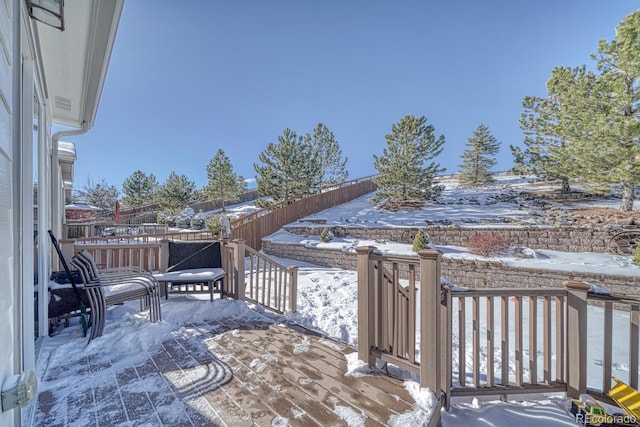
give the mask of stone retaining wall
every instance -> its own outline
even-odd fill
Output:
[[[625,251],[621,252],[621,248],[628,248],[632,243],[613,238],[625,229],[621,227],[610,227],[602,229],[587,227],[498,227],[492,228],[447,226],[423,227],[430,237],[430,241],[437,245],[459,246],[466,247],[471,237],[479,233],[493,232],[506,237],[510,240],[512,246],[523,246],[535,249],[543,249],[573,252],[620,253],[629,253]],[[330,228],[336,237],[350,237],[373,240],[385,240],[411,244],[418,228],[413,227],[402,228],[396,227],[351,227],[338,226]],[[319,235],[324,225],[301,224],[284,226],[286,231],[302,235]]]
[[[596,284],[615,293],[640,296],[640,277],[576,272],[569,272],[505,266],[495,260],[476,260],[452,259],[444,258],[441,266],[442,275],[453,283],[458,285],[476,288],[510,288],[560,287],[565,280],[585,281]],[[301,244],[282,243],[263,240],[263,251],[269,255],[312,263],[329,267],[357,270],[357,259],[355,253],[347,253],[337,249],[317,248],[308,248]]]

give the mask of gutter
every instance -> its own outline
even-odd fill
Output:
[[[59,239],[64,237],[62,234],[62,225],[65,221],[64,214],[64,200],[62,200],[65,189],[57,188],[60,181],[60,168],[58,154],[58,144],[60,139],[69,136],[83,135],[89,131],[91,126],[84,120],[81,127],[76,129],[70,130],[58,131],[52,135],[52,150],[51,181],[55,188],[52,188],[51,209],[54,216],[52,219],[52,227],[55,234]]]

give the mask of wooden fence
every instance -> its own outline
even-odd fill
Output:
[[[133,208],[125,208],[121,210],[121,222],[124,224],[138,224],[152,222],[156,222],[157,216],[161,209],[159,203],[153,203],[142,206]],[[187,205],[192,208],[196,213],[200,210],[207,211],[218,209],[230,203],[245,202],[255,200],[258,196],[256,188],[244,192],[239,195],[238,200],[233,202],[218,200],[219,199],[193,202]]]
[[[317,194],[297,200],[288,200],[254,212],[231,222],[231,239],[244,239],[250,247],[260,250],[262,246],[262,238],[301,218],[345,203],[363,195],[375,191],[376,187],[371,176],[350,181],[331,187],[327,187]],[[106,224],[99,227],[95,224],[84,224],[80,225],[67,226],[66,238],[72,238],[79,242],[87,243],[124,241],[133,242],[146,242],[164,240],[208,240],[220,238],[220,229],[180,232],[167,232],[146,234],[138,231],[144,229],[147,225],[141,225],[139,229],[134,226],[121,225],[125,228],[129,227],[131,232],[115,236],[98,236],[105,233],[100,231]]]
[[[392,363],[420,375],[420,385],[435,391],[441,405],[448,409],[451,396],[502,395],[562,391],[575,398],[587,392],[604,397],[611,387],[614,354],[613,337],[621,332],[614,330],[614,309],[623,310],[629,318],[628,339],[615,346],[628,345],[628,355],[624,361],[614,361],[628,368],[628,380],[631,387],[638,388],[640,328],[640,299],[625,296],[590,293],[591,287],[582,282],[567,281],[562,288],[544,289],[464,289],[440,284],[440,253],[432,250],[419,251],[418,256],[389,256],[376,254],[373,247],[357,248],[358,264],[358,356],[374,367],[377,359]],[[587,355],[601,349],[601,383],[587,385],[588,371],[594,369]],[[589,301],[603,306],[603,321],[588,323]],[[454,341],[459,353],[454,353]]]
[[[262,245],[262,238],[275,232],[285,225],[296,221],[304,217],[345,203],[365,194],[375,191],[376,187],[370,176],[362,179],[350,181],[334,188],[299,200],[289,200],[259,211],[255,212],[232,223],[231,238],[236,239],[245,239],[248,245],[260,251]]]
[[[258,193],[256,189],[252,189],[254,190],[249,190],[240,194],[237,201],[223,201],[218,199],[214,200],[210,200],[190,203],[189,205],[197,214],[200,210],[205,211],[210,211],[220,209],[224,206],[228,206],[230,204],[241,203],[246,202],[257,199]]]

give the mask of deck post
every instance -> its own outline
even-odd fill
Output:
[[[160,241],[160,259],[159,272],[162,273],[166,272],[167,267],[168,269],[169,263],[169,240],[165,239],[164,239]]]
[[[58,241],[63,255],[65,259],[68,263],[75,254],[75,241],[71,239],[63,239]],[[59,270],[62,269],[62,262],[59,260],[57,269]]]
[[[370,367],[375,366],[376,358],[372,355],[371,350],[373,339],[374,314],[373,309],[373,274],[369,259],[370,255],[375,248],[370,246],[356,247],[357,259],[358,301],[358,359],[368,362]]]
[[[293,266],[288,268],[288,273],[290,276],[289,301],[289,310],[294,314],[297,310],[297,284],[298,270],[298,266]]]
[[[235,260],[234,270],[232,273],[232,280],[235,281],[235,286],[232,288],[235,289],[235,298],[243,302],[245,298],[245,272],[244,268],[245,264],[245,239],[240,238],[234,241],[235,245],[234,262]]]
[[[420,386],[429,388],[439,400],[441,393],[441,353],[442,349],[441,332],[441,296],[440,263],[441,253],[436,250],[422,250],[417,253],[420,259],[420,332],[421,336],[420,349]]]
[[[566,371],[567,395],[572,398],[579,398],[579,395],[586,393],[587,387],[587,359],[586,355],[587,351],[587,294],[590,288],[584,282],[574,281],[565,281],[563,284],[567,290],[567,328]]]
[[[221,241],[220,245],[221,249],[221,262],[222,268],[226,271],[224,272],[228,272],[229,255],[228,251],[230,246],[228,238],[222,238]]]
[[[228,238],[222,238],[220,243],[221,259],[221,265],[226,274],[225,280],[223,279],[226,283],[224,284],[226,288],[227,292],[231,292],[233,283],[232,282],[232,269],[230,263],[230,251],[233,247],[230,243]],[[224,295],[221,295],[221,298],[224,298]]]
[[[440,337],[442,345],[441,358],[441,385],[443,388],[443,398],[441,403],[447,412],[450,408],[452,381],[452,305],[453,307],[452,289],[445,286],[446,290],[444,300],[440,303],[441,329],[441,335]]]

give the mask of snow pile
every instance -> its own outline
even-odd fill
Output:
[[[407,380],[404,384],[405,388],[409,393],[415,402],[414,409],[406,413],[391,417],[389,424],[390,427],[401,427],[426,426],[433,415],[434,410],[437,406],[436,397],[434,393],[427,388],[421,388],[417,382]]]
[[[372,368],[368,366],[368,363],[358,358],[358,353],[354,352],[349,354],[345,356],[347,360],[347,371],[344,376],[361,377],[367,375],[378,375],[382,374],[382,371],[376,368]]]

